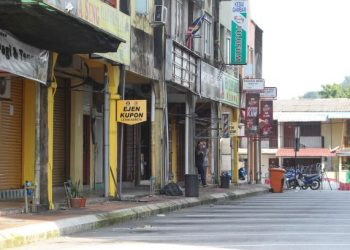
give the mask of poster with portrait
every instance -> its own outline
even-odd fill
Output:
[[[246,135],[249,136],[257,135],[259,131],[258,132],[259,118],[259,100],[260,94],[258,93],[247,93],[246,96],[246,120],[245,118]]]
[[[273,112],[273,101],[271,100],[267,100],[265,101],[261,101],[260,104],[259,126],[260,131],[260,135],[263,137],[268,137],[270,136],[272,132]]]

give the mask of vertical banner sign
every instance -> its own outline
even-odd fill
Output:
[[[242,65],[247,64],[247,38],[248,24],[247,20],[248,16],[248,0],[233,0],[232,9],[231,32],[231,64],[238,65]]]
[[[272,100],[268,100],[266,101],[261,101],[260,104],[260,113],[259,122],[260,134],[262,137],[266,137],[270,136],[272,132],[273,112],[273,102]]]
[[[246,96],[246,135],[250,136],[259,134],[258,133],[259,113],[259,93],[247,93]]]
[[[229,113],[222,113],[221,117],[222,119],[222,137],[224,138],[228,138],[230,137],[229,130]]]
[[[146,104],[147,104],[146,100],[118,100],[117,103],[117,121],[125,124],[132,125],[143,122],[147,120],[147,108]]]

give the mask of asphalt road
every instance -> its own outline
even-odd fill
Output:
[[[209,205],[191,208],[168,214],[163,214],[142,220],[120,224],[86,233],[69,236],[25,246],[17,249],[47,249],[51,250],[62,249],[151,249],[155,250],[160,249],[168,250],[177,249],[183,250],[192,249],[264,249],[268,250],[281,249],[333,249],[350,249],[350,192],[342,191],[296,191],[292,190],[279,194],[267,194]]]

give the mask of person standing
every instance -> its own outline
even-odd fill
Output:
[[[195,164],[201,177],[202,186],[205,187],[207,186],[206,179],[206,174],[204,171],[204,166],[205,152],[203,146],[203,144],[200,140],[197,144],[195,156]]]

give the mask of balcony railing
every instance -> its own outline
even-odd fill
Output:
[[[301,147],[310,148],[323,148],[324,146],[324,137],[322,136],[301,136],[300,139],[300,143]],[[293,138],[287,137],[284,138],[284,143],[283,147],[288,148],[294,148],[295,144],[295,140],[293,136]]]

